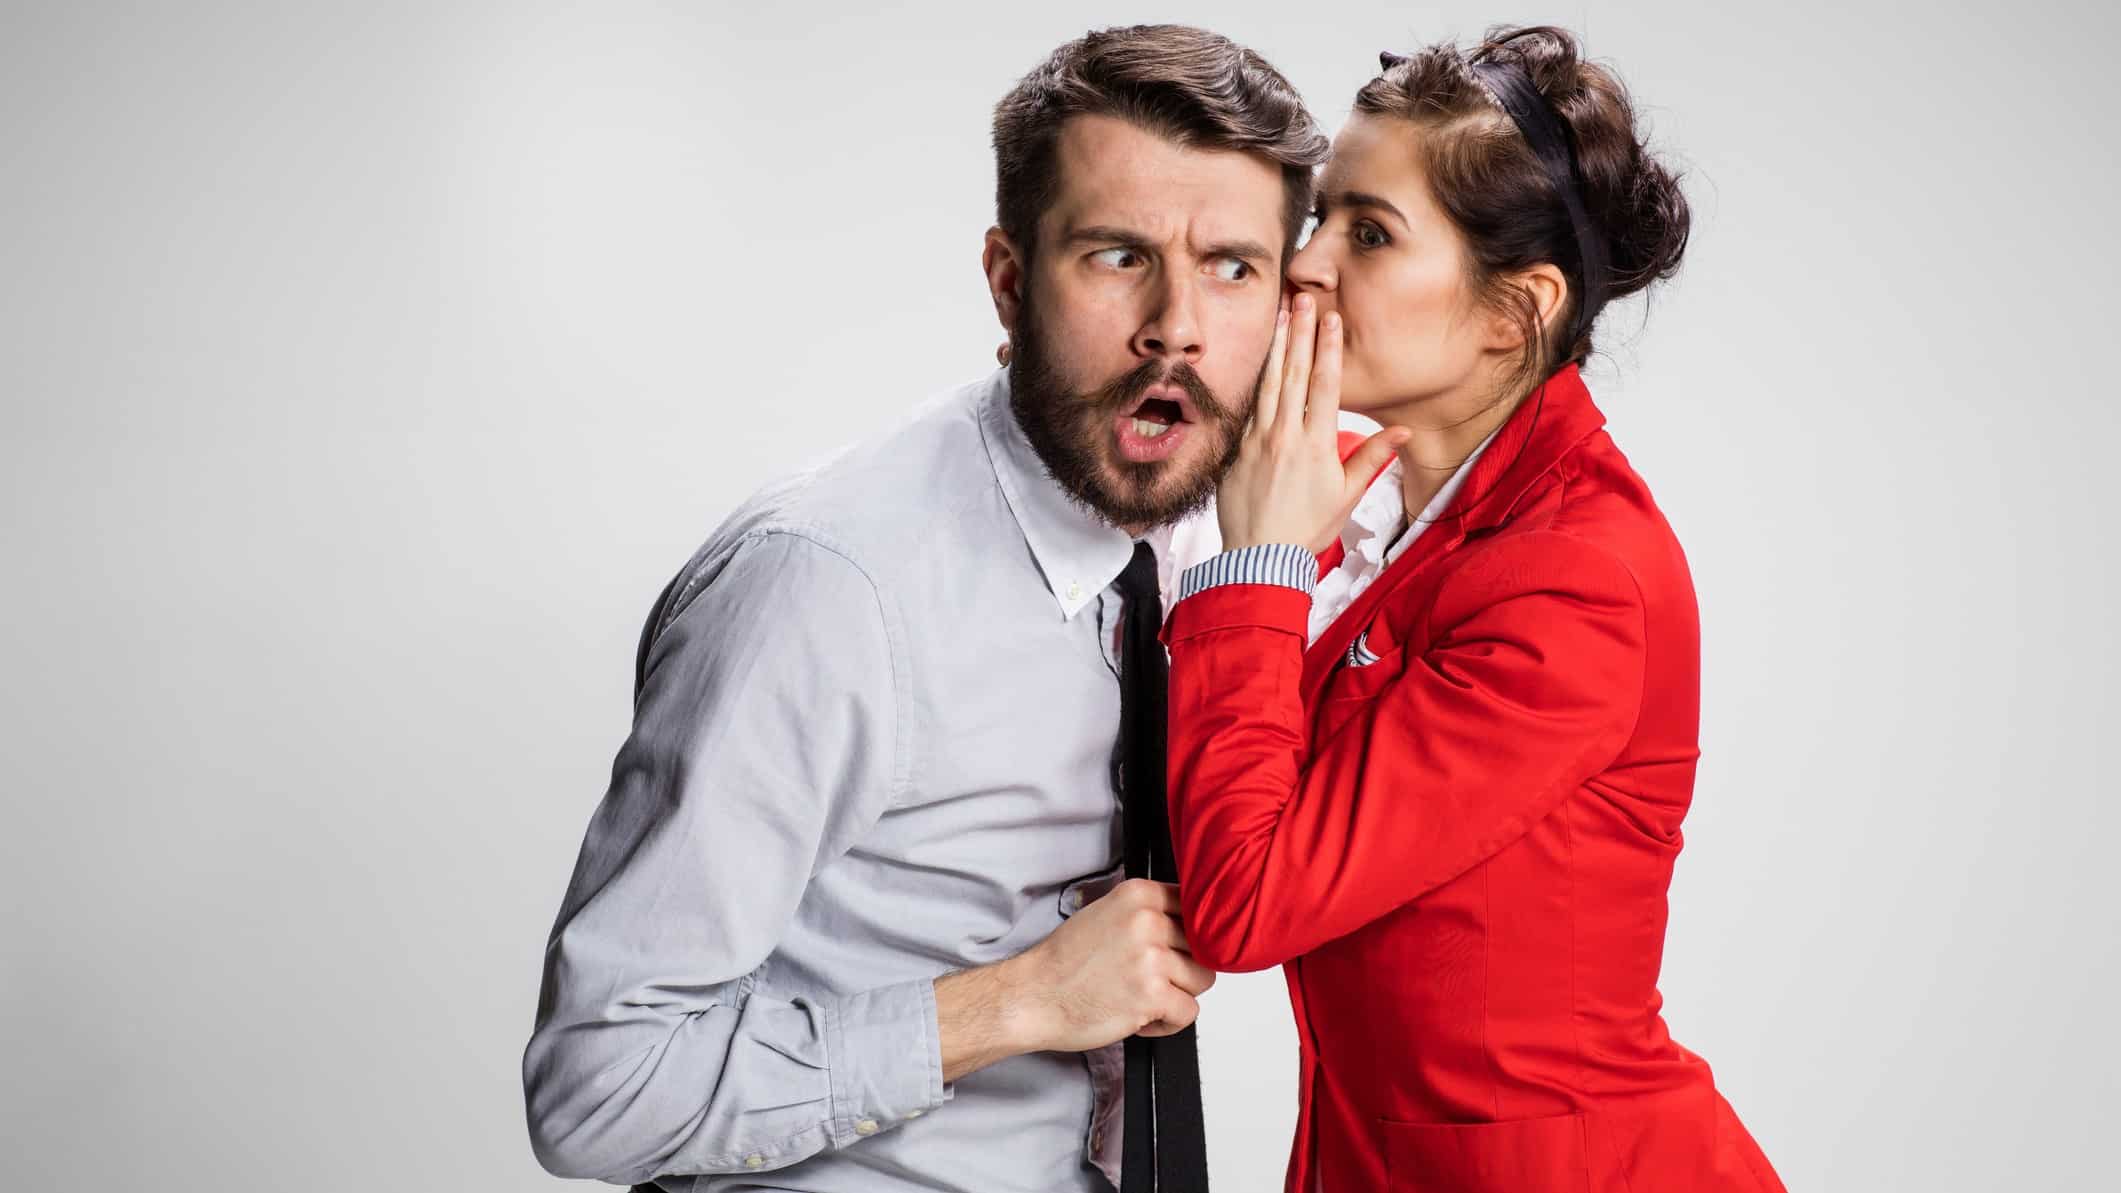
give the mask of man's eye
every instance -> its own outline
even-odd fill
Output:
[[[1214,275],[1220,280],[1232,282],[1241,281],[1251,276],[1252,268],[1247,262],[1234,258],[1225,257],[1218,260],[1214,266]]]
[[[1367,220],[1357,222],[1352,232],[1353,238],[1359,247],[1369,249],[1381,247],[1389,243],[1389,238],[1377,224]]]
[[[1142,257],[1135,250],[1124,248],[1114,248],[1097,251],[1091,258],[1098,263],[1114,269],[1129,269],[1140,263]]]

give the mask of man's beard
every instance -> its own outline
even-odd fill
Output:
[[[1243,428],[1257,394],[1257,378],[1240,409],[1221,401],[1189,365],[1152,359],[1088,395],[1073,392],[1058,373],[1030,303],[1022,310],[1009,364],[1010,402],[1014,416],[1045,467],[1070,497],[1116,527],[1141,528],[1172,523],[1203,509],[1237,456]],[[1210,437],[1207,461],[1190,469],[1172,459],[1138,463],[1118,455],[1112,430],[1119,415],[1133,407],[1147,389],[1162,383],[1184,389],[1200,422],[1189,424],[1188,434]]]

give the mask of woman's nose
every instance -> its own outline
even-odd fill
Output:
[[[1310,241],[1293,256],[1285,275],[1286,289],[1291,297],[1300,292],[1309,291],[1320,301],[1337,286],[1337,269],[1321,239],[1314,233]]]

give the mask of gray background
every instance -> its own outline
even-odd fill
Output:
[[[1169,18],[1208,24],[1268,53],[1335,128],[1379,49],[1476,32],[1497,18],[1561,20],[1619,66],[1692,176],[1698,231],[1683,277],[1653,304],[1611,313],[1594,388],[1692,554],[1706,630],[1705,763],[1677,881],[1664,988],[1676,1036],[1701,1052],[1795,1190],[2106,1188],[2100,1138],[2116,1128],[2115,545],[2107,459],[2120,430],[2106,374],[2116,253],[2112,5],[1630,4],[1081,4],[1041,13],[993,3],[881,15],[814,5],[8,4],[0,21],[0,661],[6,816],[0,842],[0,1184],[11,1189],[508,1189],[548,1187],[525,1144],[515,1065],[533,1013],[541,943],[627,717],[633,635],[663,579],[750,488],[986,369],[997,334],[976,266],[991,195],[990,104],[1048,48],[1092,25]],[[1280,978],[1227,979],[1204,1021],[1211,1156],[1224,1191],[1277,1189],[1293,1110],[1293,1046]]]

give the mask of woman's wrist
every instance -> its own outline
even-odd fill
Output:
[[[1304,544],[1289,542],[1265,542],[1233,547],[1185,570],[1179,578],[1176,599],[1180,601],[1212,588],[1235,584],[1269,584],[1297,589],[1309,595],[1317,586],[1317,555]]]

